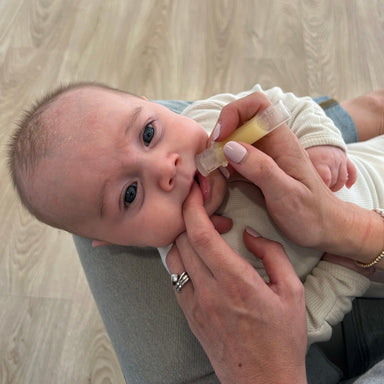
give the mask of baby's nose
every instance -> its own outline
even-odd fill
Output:
[[[158,173],[157,177],[158,177],[160,187],[165,191],[169,191],[173,190],[176,181],[177,169],[179,165],[180,160],[180,156],[174,153],[168,155],[163,161],[159,161],[156,167]]]

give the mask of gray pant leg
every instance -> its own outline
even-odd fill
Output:
[[[118,357],[123,374],[127,383],[150,384],[159,383],[163,384],[172,383],[184,384],[188,383],[215,384],[219,383],[205,354],[197,340],[191,332],[175,298],[169,276],[162,265],[156,250],[114,246],[92,248],[90,240],[74,236],[74,241],[90,287],[109,336]]]

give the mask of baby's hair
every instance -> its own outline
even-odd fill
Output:
[[[101,83],[91,82],[79,82],[66,85],[62,85],[35,102],[30,109],[26,110],[20,120],[16,123],[17,127],[12,135],[8,145],[8,151],[7,155],[9,172],[13,185],[16,190],[23,205],[29,212],[40,220],[48,224],[57,227],[61,227],[51,219],[36,210],[29,200],[26,189],[25,184],[27,178],[32,175],[39,161],[46,156],[47,156],[55,141],[55,130],[44,120],[44,114],[55,101],[65,94],[73,90],[84,88],[97,88],[115,92],[127,94],[128,93]]]

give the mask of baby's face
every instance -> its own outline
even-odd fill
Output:
[[[41,195],[47,206],[70,218],[70,225],[74,233],[115,244],[145,246],[162,246],[172,243],[177,235],[184,230],[182,206],[190,191],[196,172],[194,157],[207,147],[207,134],[200,125],[188,118],[174,113],[161,105],[133,96],[91,88],[84,91],[76,105],[77,114],[69,107],[69,121],[74,122],[71,135],[79,140],[72,140],[50,165],[40,168],[41,180],[48,195]],[[207,212],[211,214],[220,206],[225,193],[225,181],[217,171],[201,182]]]

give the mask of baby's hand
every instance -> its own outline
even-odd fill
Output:
[[[340,148],[328,145],[321,145],[308,148],[307,151],[313,164],[320,176],[328,187],[335,193],[345,185],[348,189],[356,182],[356,169],[353,163],[348,158],[345,152]]]

